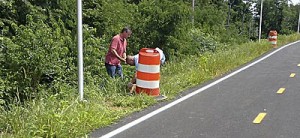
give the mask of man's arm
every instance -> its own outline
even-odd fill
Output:
[[[117,37],[113,37],[113,38],[110,45],[111,51],[118,59],[124,62],[126,61],[125,58],[127,57],[122,58],[124,57],[120,57],[122,56],[118,54],[116,50],[118,47],[118,42],[119,42]]]
[[[123,56],[123,58],[127,59],[126,58],[126,53],[124,51]]]
[[[135,91],[136,87],[136,72],[133,77],[129,83],[127,84],[129,85],[127,85],[130,90],[130,93],[133,93]]]
[[[112,49],[112,53],[120,60],[124,62],[126,62],[126,57],[122,58],[116,51],[115,49]],[[124,54],[123,53],[123,55],[124,55]],[[125,53],[125,55],[126,55],[126,54]]]
[[[126,63],[126,56],[127,58],[126,53],[125,51],[123,54],[123,57],[125,60],[124,62]]]
[[[134,84],[136,84],[136,79],[137,75],[136,72],[133,76],[132,80],[131,78],[131,83]]]

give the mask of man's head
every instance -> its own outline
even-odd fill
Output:
[[[126,39],[131,36],[132,32],[130,28],[128,27],[124,27],[121,31],[120,33],[122,38],[126,38]]]
[[[134,56],[130,56],[128,55],[126,59],[126,63],[131,66],[134,66],[135,65]]]

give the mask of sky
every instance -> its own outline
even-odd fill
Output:
[[[294,3],[292,4],[296,4],[300,3],[300,0],[290,0]]]

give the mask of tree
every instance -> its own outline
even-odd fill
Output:
[[[276,31],[280,34],[287,34],[292,32],[290,31],[288,31],[290,27],[289,23],[285,22],[285,18],[287,21],[291,21],[291,9],[289,4],[288,6],[288,0],[264,0],[263,16],[262,27],[262,34],[266,34],[261,36],[263,36],[267,37],[270,30],[278,30]],[[256,6],[256,11],[259,11],[256,13],[260,13],[260,4],[259,2]],[[259,20],[258,15],[256,15],[256,21],[258,24]]]

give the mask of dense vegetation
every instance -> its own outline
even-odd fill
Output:
[[[83,104],[76,101],[77,93],[77,69],[76,0],[0,0],[0,29],[1,33],[0,58],[0,135],[5,132],[5,136],[17,136],[29,137],[33,136],[52,137],[66,137],[70,132],[75,136],[83,135],[95,128],[106,125],[128,113],[139,110],[155,102],[152,98],[145,96],[128,97],[127,94],[126,84],[132,75],[134,69],[124,65],[125,80],[109,79],[103,66],[104,56],[107,51],[111,37],[116,34],[125,26],[131,26],[133,34],[129,41],[128,54],[136,54],[141,47],[159,47],[164,50],[167,55],[168,63],[162,71],[165,78],[173,82],[166,82],[162,77],[162,91],[171,98],[179,92],[172,90],[172,86],[178,86],[178,90],[182,90],[222,74],[231,69],[250,60],[268,50],[262,43],[259,51],[253,47],[245,48],[244,44],[253,45],[250,39],[257,40],[258,20],[259,16],[252,13],[259,13],[260,1],[250,0],[246,1],[238,0],[223,1],[219,0],[195,0],[195,11],[192,11],[191,0],[83,0],[84,45],[85,97],[90,102]],[[289,5],[287,0],[264,0],[262,35],[266,39],[269,29],[276,29],[280,35],[288,35],[297,31],[299,5]],[[180,67],[184,68],[184,64],[189,64],[189,58],[194,58],[199,65],[192,64],[204,70],[201,78],[192,74],[181,73]],[[224,58],[231,54],[244,53],[238,50],[249,50],[243,55],[241,60]],[[214,61],[223,61],[210,67],[210,57]],[[217,66],[226,64],[226,68],[219,70]],[[219,60],[218,57],[232,61],[232,65],[224,60]],[[82,129],[74,129],[77,125],[81,125]],[[291,41],[298,40],[297,35]],[[79,120],[85,120],[83,125]],[[181,75],[192,76],[187,78]],[[219,56],[214,58],[214,53]],[[24,118],[32,122],[27,122]],[[196,73],[192,71],[188,73]]]

